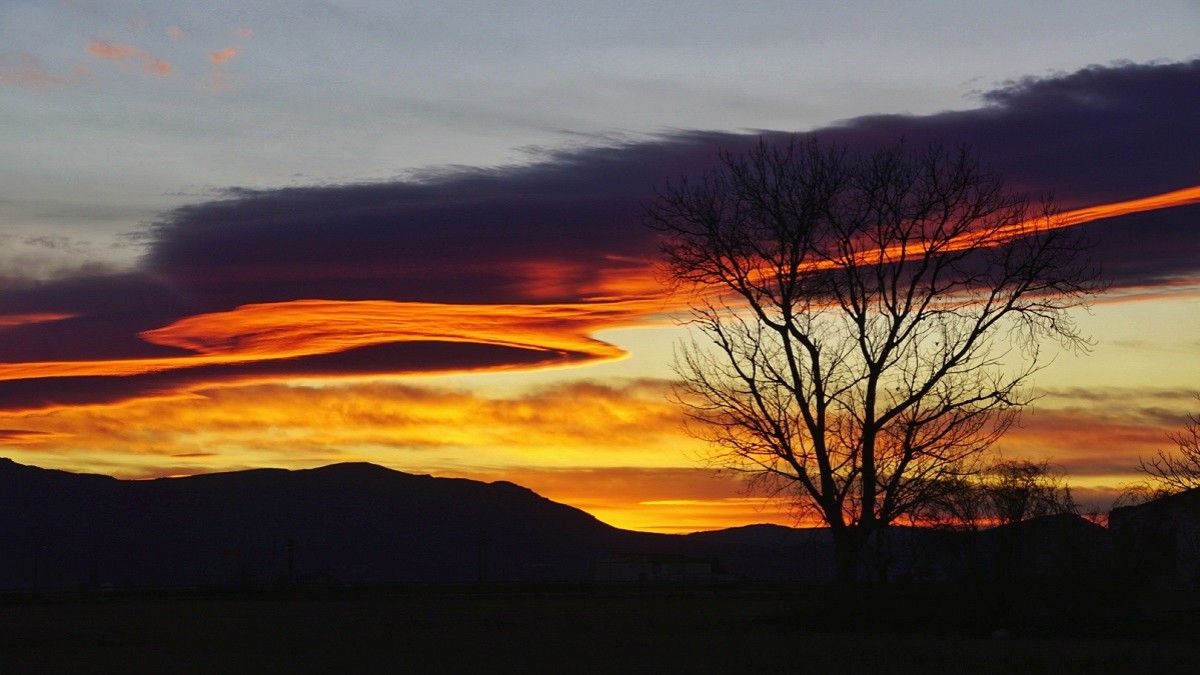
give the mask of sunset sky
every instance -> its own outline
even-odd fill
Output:
[[[1061,464],[1085,504],[1106,508],[1142,456],[1170,446],[1166,436],[1200,406],[1200,7],[1194,2],[1126,3],[858,3],[622,3],[170,2],[0,1],[0,387],[0,456],[40,466],[142,478],[268,466],[294,468],[364,460],[411,472],[516,482],[624,528],[685,532],[756,522],[795,523],[788,505],[748,493],[737,476],[713,472],[707,447],[684,433],[680,411],[668,401],[673,346],[688,334],[676,321],[683,300],[667,294],[656,271],[654,234],[641,224],[642,209],[668,181],[715,167],[718,152],[799,133],[862,150],[895,142],[969,144],[1017,190],[1055,195],[1072,226],[1086,230],[1110,288],[1078,321],[1096,344],[1090,354],[1061,353],[1035,381],[1041,397],[1000,444],[1003,455]]]

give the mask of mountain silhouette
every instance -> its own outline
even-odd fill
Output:
[[[287,583],[358,583],[588,580],[594,577],[597,561],[616,556],[718,556],[736,575],[760,578],[785,577],[795,573],[780,547],[759,541],[646,533],[615,528],[578,509],[551,501],[526,488],[502,480],[493,483],[409,474],[366,463],[346,463],[305,470],[261,469],[148,480],[130,480],[38,468],[0,458],[0,535],[7,544],[0,550],[0,589],[257,585]]]
[[[832,545],[829,530],[761,524],[682,535],[635,532],[607,525],[582,510],[549,500],[517,484],[409,474],[366,463],[346,463],[305,470],[260,469],[151,480],[121,480],[106,476],[44,469],[0,459],[0,590],[159,587],[252,587],[341,584],[589,581],[599,578],[671,580],[673,574],[693,575],[709,561],[715,579],[831,581]],[[877,553],[893,578],[960,579],[972,569],[991,577],[1013,570],[1037,574],[1055,568],[1081,569],[1112,557],[1108,531],[1073,516],[1035,520],[1019,525],[970,534],[919,528],[892,527]]]

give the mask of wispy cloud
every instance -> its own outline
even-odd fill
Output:
[[[121,61],[128,60],[139,56],[145,52],[138,48],[128,45],[117,44],[107,41],[93,39],[89,43],[87,49],[90,54],[95,57],[108,60]]]
[[[224,67],[241,53],[241,48],[234,46],[229,46],[209,53],[208,57],[211,67],[207,83],[208,88],[213,91],[220,91],[226,89],[230,86],[230,76]]]
[[[22,431],[1,441],[12,449],[47,455],[66,454],[86,463],[89,452],[137,456],[146,468],[183,453],[205,452],[202,464],[211,470],[239,463],[264,463],[302,454],[317,462],[323,449],[365,449],[388,453],[396,465],[416,469],[463,470],[468,467],[593,465],[656,466],[666,458],[677,463],[685,461],[683,449],[697,444],[682,435],[681,411],[665,398],[666,383],[650,380],[608,384],[577,382],[519,394],[497,397],[457,390],[390,383],[330,383],[320,386],[253,385],[204,389],[186,397],[138,399],[119,404],[0,414],[0,427]]]
[[[141,398],[117,404],[0,414],[0,448],[20,461],[90,471],[113,471],[127,477],[173,475],[259,466],[307,467],[337,461],[369,459],[406,471],[518,482],[548,497],[578,506],[611,523],[641,529],[698,530],[752,522],[796,523],[797,513],[784,494],[775,499],[750,490],[739,475],[696,466],[709,449],[684,431],[682,411],[666,397],[671,383],[658,379],[607,382],[576,381],[530,391],[496,395],[408,383],[356,382],[303,385],[264,384],[200,389],[187,396]],[[1063,467],[1082,501],[1103,508],[1119,493],[1121,483],[1135,480],[1137,457],[1162,447],[1172,420],[1142,410],[1113,409],[1109,402],[1137,398],[1136,391],[1105,393],[1103,407],[1038,411],[1004,439],[1005,456],[1048,459]],[[1143,392],[1152,400],[1176,400],[1175,392]]]
[[[170,75],[173,71],[173,66],[168,62],[162,59],[156,58],[149,58],[145,65],[147,72],[157,76],[164,77]]]
[[[209,384],[304,376],[319,377],[544,367],[609,360],[625,356],[621,349],[590,337],[595,330],[632,324],[660,305],[656,300],[568,305],[450,305],[377,301],[307,301],[242,306],[232,311],[197,315],[139,334],[146,343],[184,354],[135,358],[0,363],[0,408],[16,406],[26,408],[55,407],[68,400],[77,403],[128,399],[152,393],[183,393]],[[75,393],[54,392],[57,383]],[[91,386],[83,387],[82,378],[92,378]],[[44,393],[33,395],[30,385]],[[444,347],[430,351],[430,344]]]
[[[1005,435],[998,445],[1001,451],[1012,456],[1046,459],[1062,466],[1075,482],[1086,486],[1113,485],[1138,479],[1136,468],[1140,457],[1148,456],[1171,445],[1168,434],[1179,429],[1193,410],[1196,392],[1171,389],[1137,388],[1111,389],[1095,390],[1071,389],[1050,391],[1043,404],[1023,416],[1020,424]]]
[[[209,53],[208,57],[211,63],[215,65],[221,65],[228,62],[238,55],[240,51],[239,48],[231,46]]]
[[[10,56],[0,55],[0,85],[16,86],[31,89],[46,89],[64,86],[80,81],[86,74],[86,69],[78,67],[69,74],[56,72],[44,66],[40,59],[30,54],[19,54]]]
[[[31,313],[29,314],[16,314],[0,315],[0,329],[8,328],[18,326],[56,321],[72,317],[68,314],[46,313]]]
[[[180,26],[172,24],[174,25],[168,25],[164,30],[165,34],[174,42],[179,42],[183,40],[187,37],[187,31]]]
[[[105,40],[93,39],[88,43],[87,52],[97,58],[121,63],[136,62],[141,64],[145,72],[155,76],[164,77],[170,75],[173,71],[173,67],[169,62],[135,46],[117,43]]]

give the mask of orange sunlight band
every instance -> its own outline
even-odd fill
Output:
[[[1126,201],[1077,209],[1060,214],[1059,218],[1064,222],[1063,226],[1075,225],[1102,219],[1142,212],[1189,205],[1200,203],[1200,185],[1174,191]]]
[[[1071,210],[1046,217],[1022,221],[978,231],[968,231],[948,239],[939,248],[940,252],[961,251],[973,248],[993,248],[1034,233],[1063,229],[1099,220],[1143,212],[1190,205],[1200,203],[1200,186],[1191,187],[1151,196]],[[923,243],[914,242],[877,248],[872,246],[850,252],[840,258],[816,260],[803,264],[798,268],[802,272],[836,269],[850,262],[860,265],[870,265],[919,259],[930,252]],[[769,279],[775,274],[772,263],[765,263],[750,272],[753,280],[764,281]],[[720,294],[726,293],[725,289],[711,288],[702,292]]]
[[[539,351],[582,354],[593,360],[610,360],[625,356],[621,349],[588,336],[596,330],[630,324],[660,308],[661,300],[549,305],[454,305],[433,303],[372,301],[299,300],[287,302],[244,305],[230,311],[196,315],[139,335],[152,344],[183,348],[196,353],[188,356],[113,360],[0,363],[0,380],[54,377],[132,375],[206,365],[232,364],[334,353],[360,347],[399,342],[430,341],[487,344]]]
[[[1099,220],[1137,213],[1200,203],[1200,186],[1191,187],[1151,196],[1071,210],[1051,216],[1042,223],[1024,221],[982,232],[967,232],[948,242],[943,251],[957,251],[977,247],[993,247],[1034,232],[1067,228]],[[898,260],[903,257],[920,256],[927,252],[919,243],[858,252],[855,256],[858,262],[864,264],[873,264],[883,261]],[[822,261],[811,265],[811,269],[828,269],[838,265],[833,261]]]
[[[1130,200],[1070,210],[1053,216],[1049,220],[1047,229],[1061,229],[1094,221],[1137,213],[1200,203],[1200,185],[1174,191]],[[993,233],[1003,241],[1007,238],[1017,237],[1029,231],[1030,222],[1022,222]],[[954,248],[959,249],[972,244],[968,241]]]

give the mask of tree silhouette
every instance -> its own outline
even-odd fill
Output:
[[[1001,460],[979,468],[978,473],[968,476],[956,476],[943,481],[937,488],[928,490],[930,498],[921,508],[912,514],[916,521],[930,523],[954,529],[974,531],[986,527],[1010,525],[1049,515],[1079,514],[1079,510],[1062,469],[1045,461],[1015,460]]]
[[[1177,445],[1175,451],[1159,450],[1153,457],[1140,459],[1138,469],[1147,476],[1148,483],[1140,487],[1140,494],[1146,497],[1158,496],[1200,487],[1200,414],[1188,415],[1187,421],[1181,431],[1169,434],[1169,439]]]
[[[1038,517],[1071,513],[1077,515],[1078,509],[1062,472],[1046,462],[1035,462],[1023,460],[997,462],[981,474],[980,487],[986,503],[985,512],[991,521],[1000,525],[1014,524]]]
[[[675,363],[682,382],[676,394],[690,417],[692,432],[713,442],[717,464],[751,474],[760,484],[792,493],[800,506],[818,514],[832,529],[839,579],[854,581],[864,542],[899,517],[921,510],[949,480],[979,471],[978,456],[1008,428],[1018,410],[1030,400],[1026,385],[1043,364],[1039,347],[1045,338],[1079,350],[1088,345],[1066,310],[1084,304],[1100,287],[1076,232],[1058,226],[1053,205],[1009,191],[968,149],[910,151],[901,144],[865,155],[798,141],[776,147],[761,142],[745,155],[723,154],[717,171],[668,186],[647,211],[647,225],[660,232],[666,271],[678,290],[691,294],[691,324],[701,337],[681,346]]]

